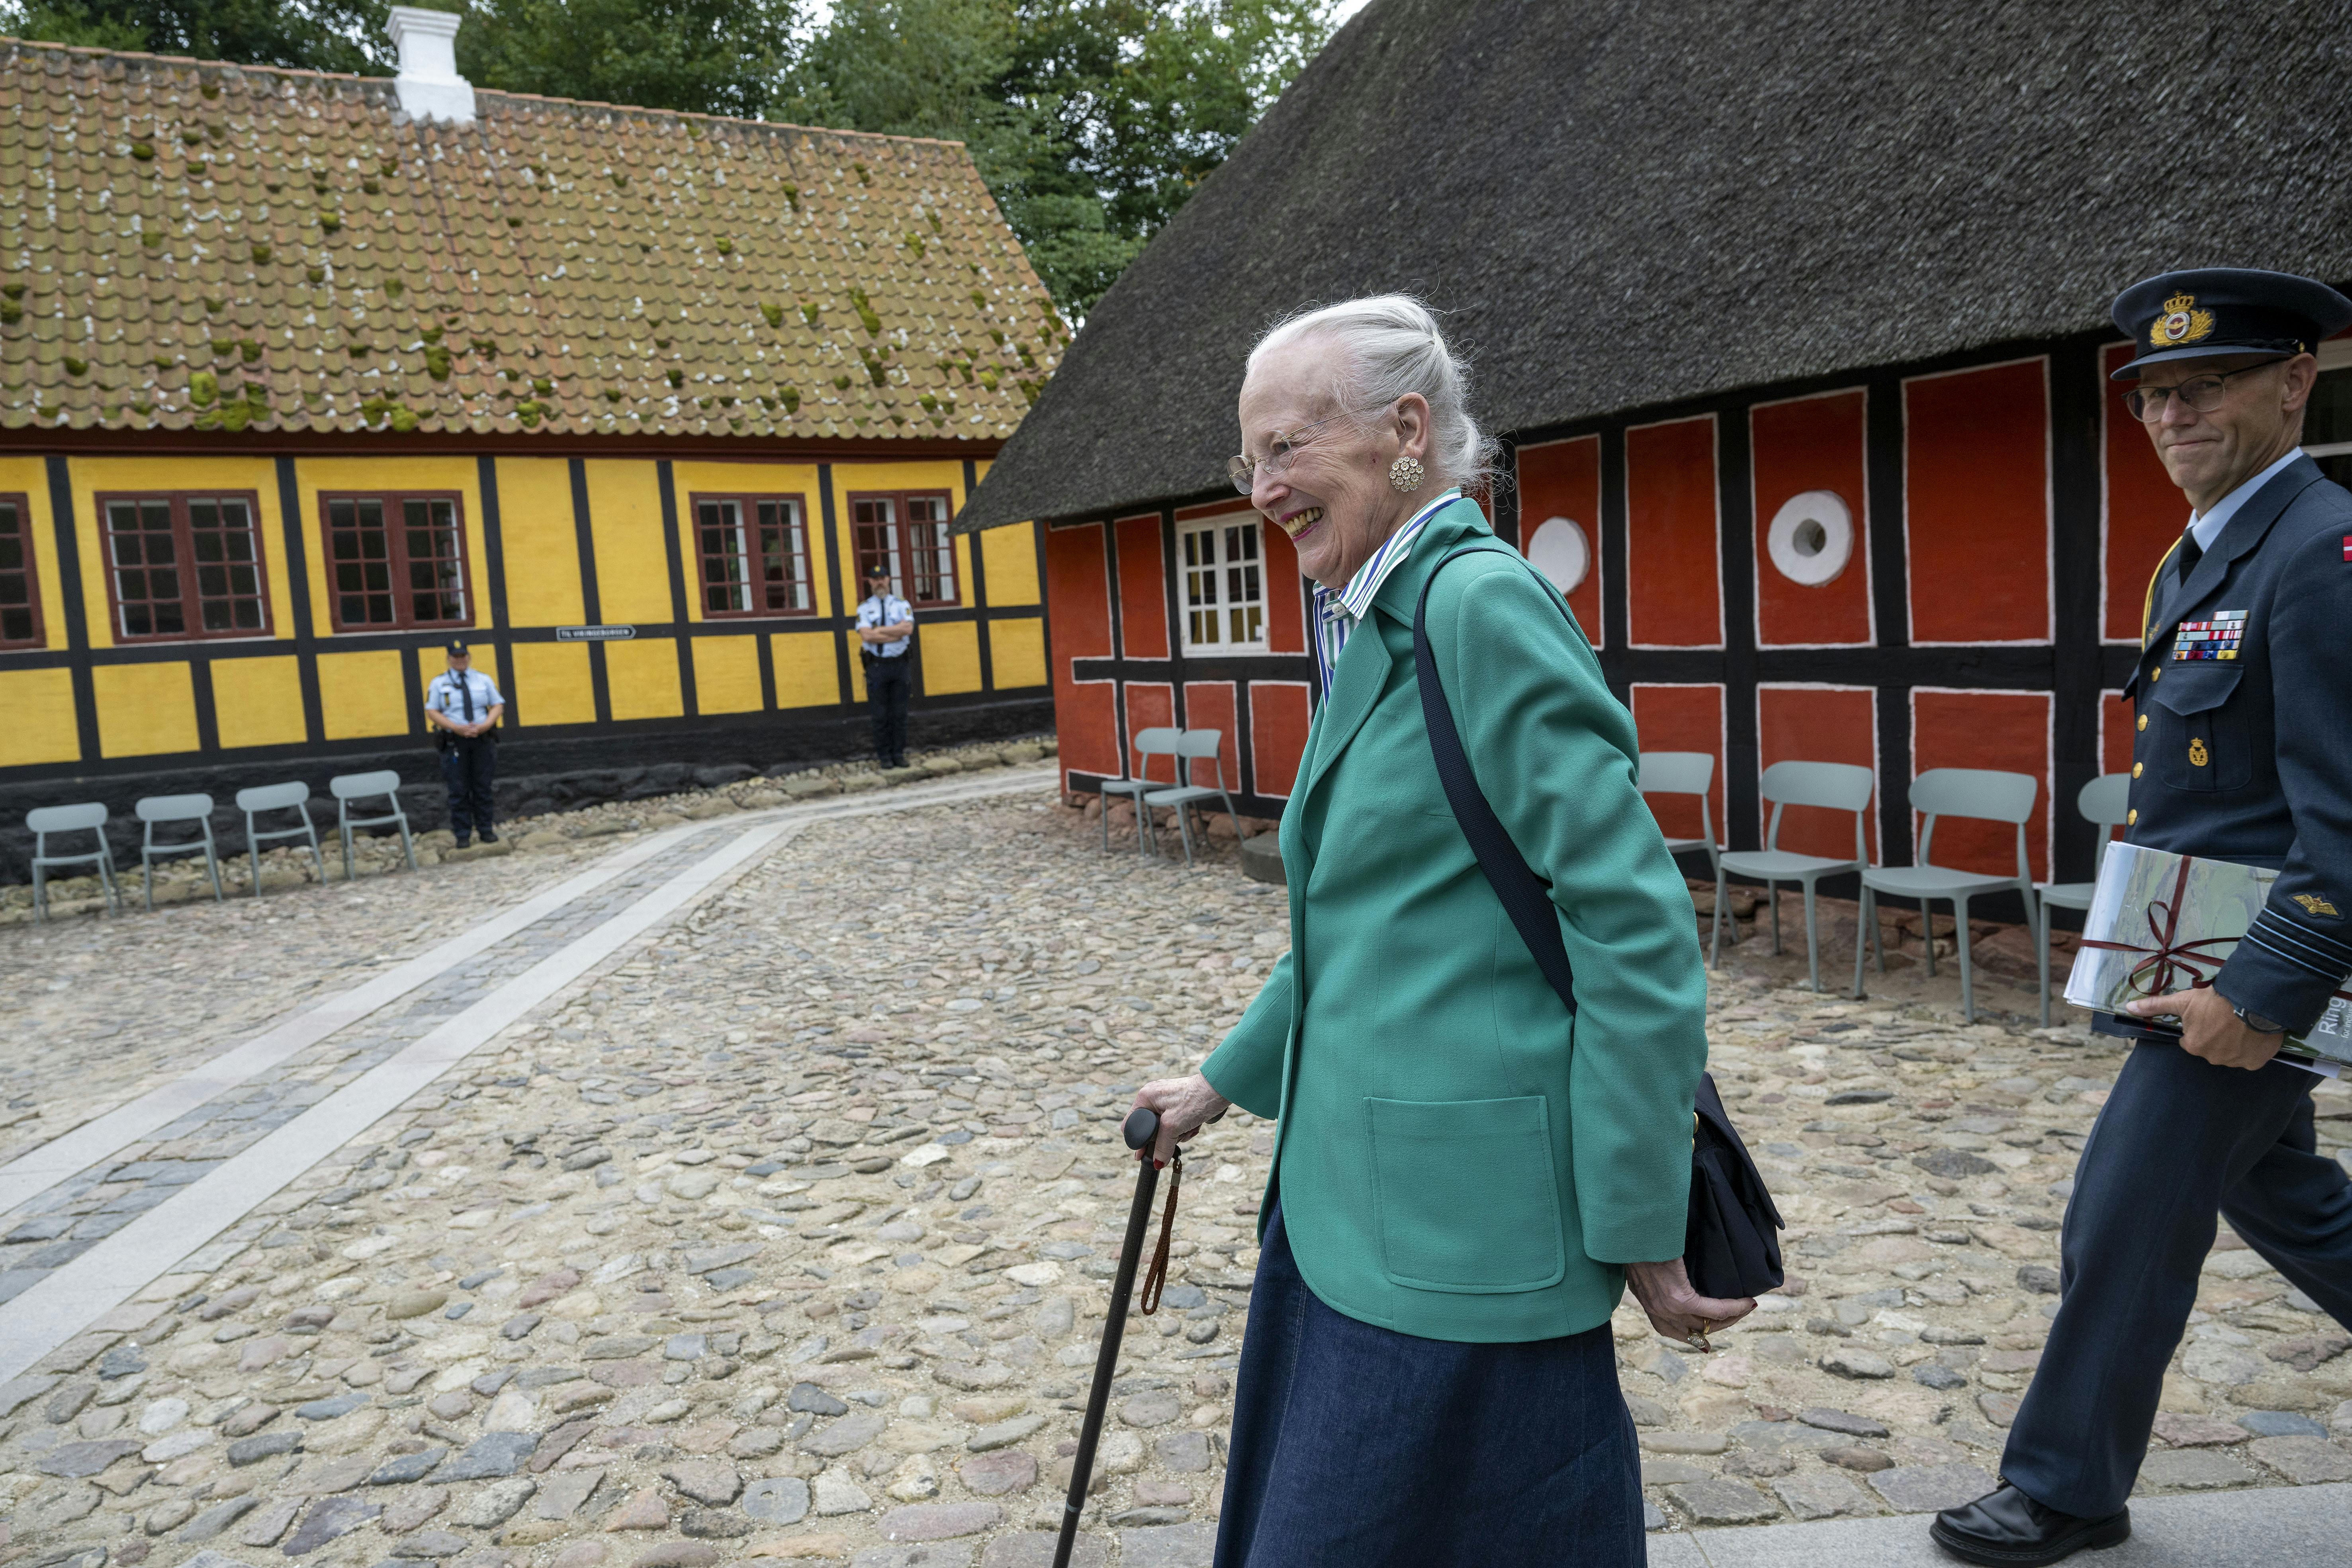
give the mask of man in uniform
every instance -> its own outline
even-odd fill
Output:
[[[2116,375],[2191,510],[2187,531],[2158,566],[2147,595],[2143,647],[2126,694],[2137,714],[2127,838],[2158,849],[2277,869],[2265,909],[2210,984],[2130,1005],[2142,1019],[2178,1018],[2181,1034],[2133,1046],[2083,1152],[2063,1231],[2061,1305],[2005,1449],[2000,1489],[1937,1516],[1930,1533],[1950,1552],[1972,1563],[2040,1565],[2129,1535],[2128,1498],[2146,1451],[2168,1363],[2184,1333],[2220,1212],[2248,1244],[2337,1321],[2352,1328],[2352,1180],[2315,1147],[2312,1074],[2275,1057],[2284,1033],[2310,1030],[2352,972],[2352,500],[2298,447],[2319,341],[2352,323],[2352,301],[2317,281],[2270,272],[2215,268],[2165,274],[2126,289],[2113,308],[2137,356]]]
[[[495,729],[503,710],[503,698],[488,677],[470,668],[469,647],[460,639],[446,644],[446,671],[431,681],[425,701],[426,721],[436,732],[448,798],[450,825],[458,848],[468,847],[476,832],[485,844],[498,842],[494,827]]]
[[[868,597],[859,605],[856,622],[863,646],[860,651],[868,700],[872,738],[878,763],[886,769],[905,767],[906,724],[912,668],[908,658],[915,627],[911,605],[894,593],[887,571],[876,570],[867,574]]]

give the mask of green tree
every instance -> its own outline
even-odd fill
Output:
[[[801,0],[476,0],[461,8],[467,18],[457,39],[459,71],[477,85],[496,89],[754,119],[768,112],[793,59]]]
[[[792,97],[780,107],[786,117],[853,129],[963,140],[1039,273],[1063,310],[1081,317],[1318,48],[1329,31],[1325,0],[843,0],[798,62]]]
[[[386,69],[390,45],[383,36],[383,0],[302,0],[293,5],[272,0],[10,0],[0,4],[0,30],[28,39],[300,68],[352,72]]]

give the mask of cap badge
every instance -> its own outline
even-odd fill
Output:
[[[2213,329],[2212,312],[2197,309],[2194,296],[2179,292],[2164,300],[2164,313],[2149,327],[2150,348],[2161,349],[2196,342],[2210,335]]]

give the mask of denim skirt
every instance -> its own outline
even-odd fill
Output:
[[[1239,1368],[1233,1433],[1215,1559],[1217,1568],[1486,1568],[1519,1563],[1623,1568],[1646,1561],[1635,1432],[1620,1391],[1609,1324],[1558,1339],[1507,1343],[1468,1343],[1416,1337],[1370,1325],[1333,1310],[1313,1294],[1296,1267],[1278,1207],[1265,1230]]]

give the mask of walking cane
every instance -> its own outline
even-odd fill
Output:
[[[1081,1433],[1073,1462],[1073,1474],[1053,1563],[1054,1568],[1068,1568],[1087,1495],[1109,1394],[1119,1354],[1129,1305],[1157,1185],[1158,1169],[1147,1152],[1140,1159],[1138,1179]],[[1170,1203],[1151,1274],[1146,1279],[1143,1311],[1149,1316],[1158,1307],[1157,1287],[1164,1287],[1170,1235],[1176,1196],[1181,1187],[1181,1150],[1171,1165]],[[1160,1115],[1149,1107],[1138,1107],[1126,1118],[1121,1132],[1129,1149],[1146,1152],[1159,1132]]]

